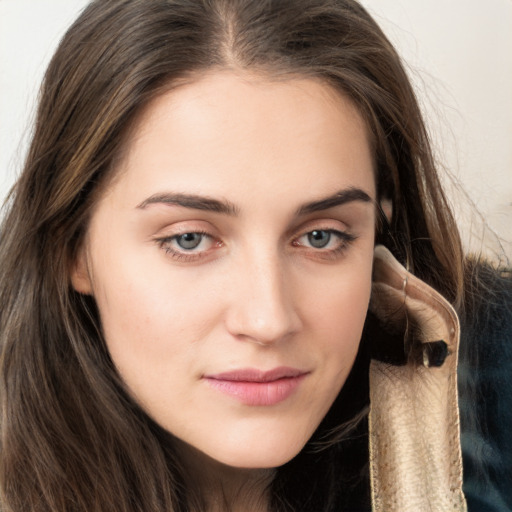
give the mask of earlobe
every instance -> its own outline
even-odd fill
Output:
[[[89,295],[93,295],[92,285],[85,247],[81,247],[78,252],[70,270],[71,283],[74,289],[79,293]]]

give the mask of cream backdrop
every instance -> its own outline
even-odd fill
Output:
[[[483,244],[492,252],[500,252],[500,241],[510,258],[512,250],[512,0],[430,0],[363,0],[364,4],[373,14],[404,57],[429,123],[437,154],[467,245],[477,252]],[[0,0],[0,198],[4,198],[18,173],[26,150],[38,87],[46,65],[65,29],[87,2],[83,0]]]

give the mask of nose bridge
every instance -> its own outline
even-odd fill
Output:
[[[277,250],[264,249],[260,247],[258,251],[252,251],[241,258],[239,269],[240,275],[228,316],[228,329],[233,335],[246,338],[261,344],[268,344],[279,340],[296,331],[300,325],[299,317],[294,302],[294,298],[287,277],[286,269]]]

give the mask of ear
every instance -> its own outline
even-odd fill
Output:
[[[93,295],[92,283],[90,275],[87,254],[85,244],[82,244],[76,255],[75,259],[72,264],[70,271],[71,282],[74,289],[79,293],[89,295]]]
[[[380,205],[381,209],[385,216],[388,222],[392,222],[391,221],[393,210],[393,204],[391,199],[390,199],[385,198],[380,201]]]

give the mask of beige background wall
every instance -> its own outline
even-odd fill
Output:
[[[492,251],[500,251],[497,233],[510,257],[512,257],[512,113],[512,0],[429,0],[363,0],[364,4],[374,15],[405,59],[430,125],[437,151],[463,232],[466,244],[477,251],[484,243]],[[0,199],[5,196],[22,164],[38,86],[48,60],[65,29],[87,2],[83,0],[0,0]],[[460,186],[453,188],[450,174],[464,186],[467,196],[460,192]]]

